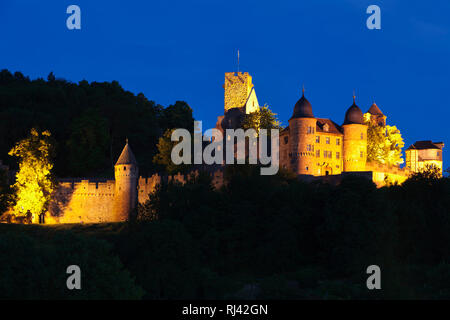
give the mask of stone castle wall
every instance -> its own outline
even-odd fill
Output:
[[[405,167],[406,168],[401,168],[396,166],[392,166],[371,162],[366,162],[366,171],[372,171],[372,181],[379,187],[385,186],[387,181],[389,183],[393,183],[402,184],[410,176],[412,172],[409,168]]]
[[[239,72],[231,72],[225,73],[224,94],[224,106],[225,112],[232,108],[240,108],[244,106],[246,102],[250,92],[253,86],[252,82],[252,78],[247,72],[243,73]]]
[[[75,223],[94,223],[117,222],[114,205],[116,197],[115,190],[116,180],[110,180],[100,181],[78,180],[68,181],[62,179],[54,195],[45,218],[45,224],[52,224]],[[149,194],[154,192],[159,184],[175,181],[184,184],[188,180],[188,176],[180,174],[169,176],[162,176],[157,173],[148,178],[140,177],[136,186],[138,194],[137,200],[139,204],[144,204],[149,198]],[[224,182],[222,169],[211,173],[213,187],[218,188],[222,187]],[[39,222],[38,217],[36,217],[34,222]],[[124,217],[121,221],[126,221]],[[192,174],[198,174],[198,171]]]
[[[113,208],[115,192],[115,180],[96,182],[85,180],[68,182],[66,181],[60,182],[59,186],[54,195],[45,219],[45,224],[72,223],[96,223],[109,222],[113,213]]]

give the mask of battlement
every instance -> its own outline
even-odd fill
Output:
[[[95,181],[84,179],[62,179],[59,184],[62,191],[66,193],[68,192],[79,195],[88,196],[96,196],[103,195],[114,196],[115,180],[93,180]]]
[[[248,72],[229,72],[225,73],[224,92],[224,108],[225,112],[233,108],[244,108],[249,97],[251,91],[253,87],[252,78]]]

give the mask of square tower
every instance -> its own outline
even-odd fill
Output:
[[[224,94],[224,109],[225,113],[229,110],[235,108],[242,108],[242,111],[247,114],[259,110],[259,106],[254,89],[254,86],[252,82],[252,78],[248,72],[229,72],[225,73]]]

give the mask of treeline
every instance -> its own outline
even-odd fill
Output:
[[[401,186],[394,186],[378,189],[366,178],[347,176],[338,187],[321,183],[303,183],[285,171],[275,176],[259,176],[259,168],[239,166],[226,171],[227,185],[220,190],[212,189],[209,176],[202,174],[184,185],[170,184],[161,186],[138,211],[137,219],[125,224],[54,226],[1,225],[0,296],[8,298],[75,298],[212,299],[248,298],[276,299],[449,299],[450,293],[450,179],[417,174]],[[65,290],[65,265],[76,263],[88,273],[79,292]],[[381,290],[368,290],[366,268],[375,264],[381,268]]]
[[[51,72],[46,80],[40,78],[31,80],[19,72],[12,73],[4,69],[0,74],[0,155],[0,159],[14,169],[17,163],[7,154],[16,142],[26,137],[33,127],[39,130],[49,130],[52,134],[56,151],[55,166],[55,174],[59,177],[101,177],[112,176],[114,164],[123,148],[126,138],[129,139],[143,174],[149,174],[162,168],[155,167],[152,161],[157,151],[157,141],[168,128],[186,128],[192,130],[193,122],[192,110],[186,102],[178,101],[166,108],[148,99],[141,93],[137,95],[123,89],[117,81],[99,83],[83,81],[76,83],[56,78]]]

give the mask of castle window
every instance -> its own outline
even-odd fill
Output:
[[[326,137],[326,144],[330,144],[330,137]]]
[[[336,159],[340,159],[340,153],[338,152],[336,152]]]
[[[338,137],[336,140],[336,145],[340,145],[340,140]]]
[[[288,137],[286,137],[288,136],[284,137],[284,143],[287,144],[288,144]]]
[[[440,155],[440,151],[437,151],[437,155],[439,158]]]
[[[307,167],[306,165],[306,171],[310,170],[309,169],[308,165]]]
[[[364,154],[363,151],[360,151],[360,156],[362,159]]]
[[[324,131],[327,132],[329,131],[329,125],[326,123],[323,127]]]
[[[316,150],[316,157],[320,157],[320,150]]]
[[[316,143],[320,143],[320,136],[316,136]]]
[[[362,132],[361,134],[360,137],[361,135],[361,140],[365,139],[364,138],[364,134]]]
[[[307,146],[307,151],[314,151],[314,146],[309,144]]]
[[[126,171],[126,166],[124,166],[124,171]]]
[[[309,126],[308,125],[307,132],[309,134],[313,134],[314,132],[314,131],[313,127]]]

